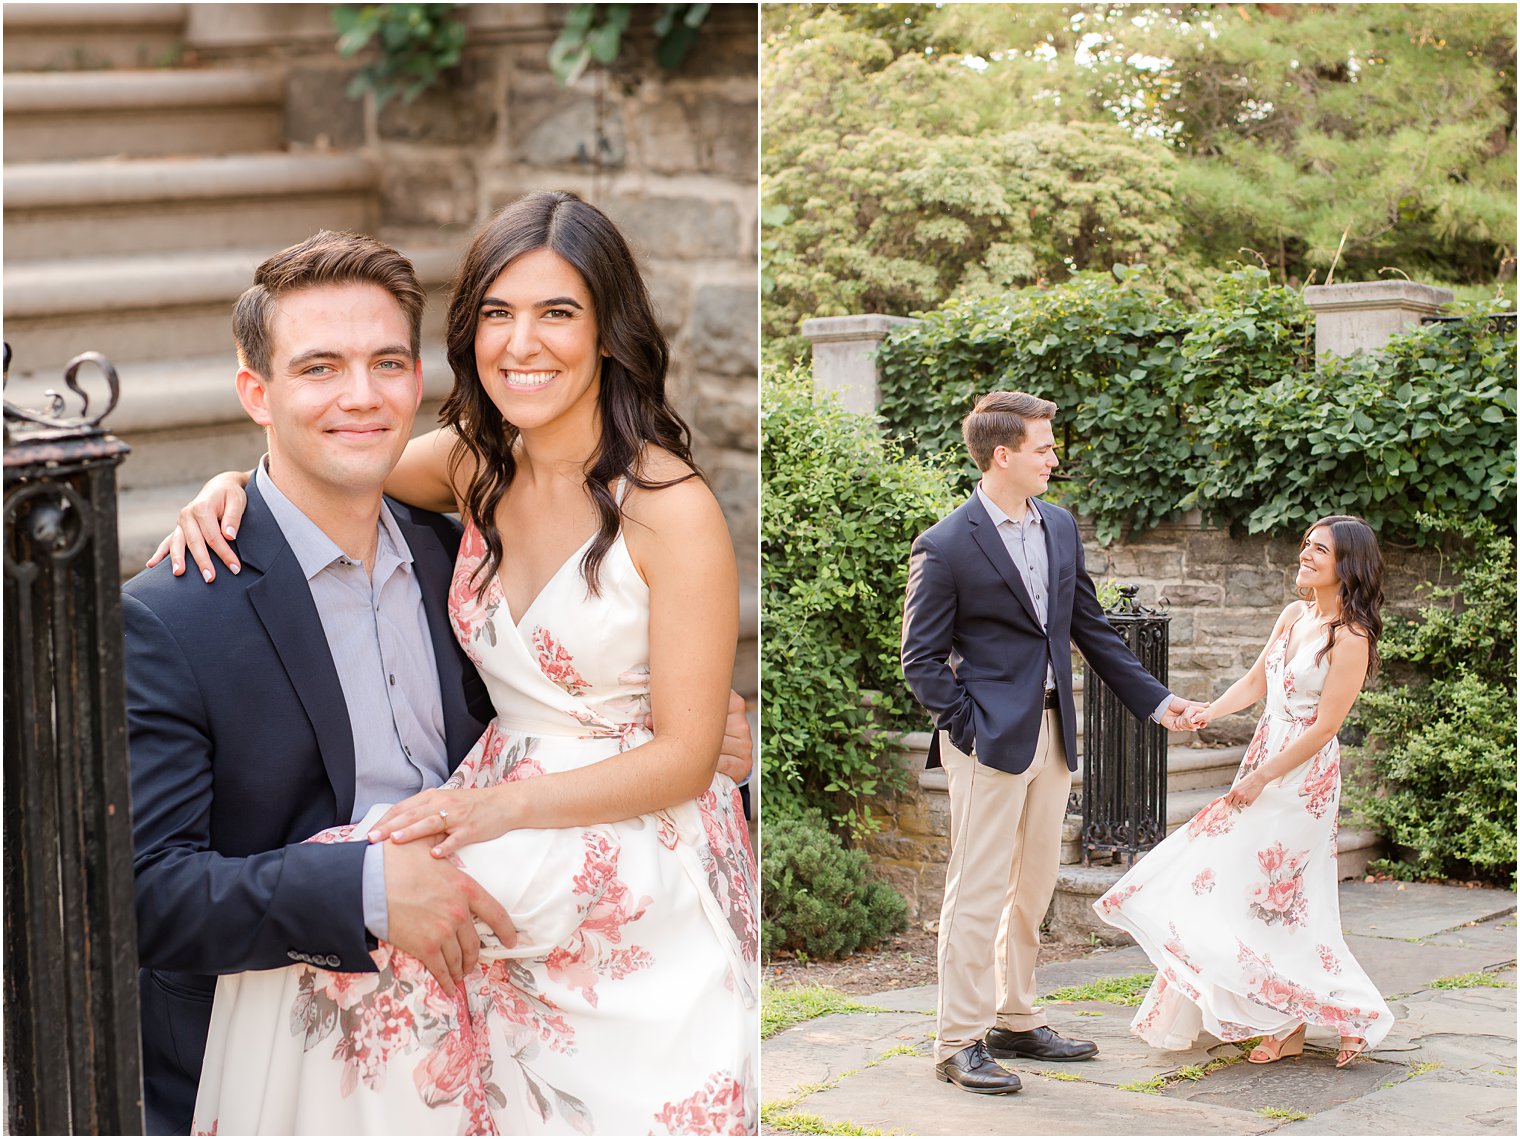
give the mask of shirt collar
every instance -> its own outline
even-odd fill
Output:
[[[345,552],[280,490],[267,470],[268,454],[260,460],[255,473],[256,485],[279,526],[308,581],[338,560],[348,560]],[[378,523],[379,537],[375,558],[377,571],[385,564],[388,556],[398,564],[409,566],[414,558],[386,502],[382,499]]]
[[[1012,520],[1002,509],[995,504],[979,482],[977,485],[976,492],[994,525],[998,527],[1007,522],[1017,525],[1022,525]],[[1027,509],[1023,525],[1042,525],[1042,519],[1033,498],[1026,499]]]

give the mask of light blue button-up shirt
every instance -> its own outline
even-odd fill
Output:
[[[397,802],[424,789],[439,786],[448,776],[444,721],[436,660],[420,587],[413,573],[411,552],[386,503],[381,504],[373,573],[351,558],[282,493],[267,470],[267,455],[256,470],[257,485],[306,577],[343,690],[355,751],[355,795],[351,822],[357,822],[376,804]],[[366,851],[363,875],[364,916],[368,932],[381,939],[388,937],[383,848],[377,845]]]

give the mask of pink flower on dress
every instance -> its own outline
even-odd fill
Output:
[[[1111,890],[1101,897],[1096,904],[1097,908],[1104,914],[1110,914],[1119,909],[1125,900],[1139,891],[1142,885],[1141,883],[1130,883],[1121,887]]]
[[[1308,855],[1307,851],[1291,855],[1279,841],[1257,853],[1258,863],[1268,880],[1252,887],[1249,911],[1268,925],[1283,923],[1292,928],[1302,928],[1307,922],[1307,898],[1303,887],[1302,874]]]
[[[1233,827],[1237,812],[1226,801],[1225,797],[1221,796],[1211,802],[1194,816],[1188,825],[1189,837],[1196,838],[1202,836],[1213,837],[1225,834]]]
[[[655,1121],[664,1127],[664,1133],[674,1135],[699,1134],[746,1134],[750,1132],[744,1108],[745,1090],[738,1080],[723,1071],[710,1076],[705,1086],[680,1102],[667,1102],[655,1116]]]
[[[572,696],[579,696],[590,690],[590,684],[575,669],[572,656],[547,629],[537,626],[532,633],[531,642],[538,655],[538,666],[545,676]]]
[[[1211,867],[1207,867],[1194,877],[1191,884],[1194,894],[1200,896],[1206,893],[1212,892],[1216,884],[1215,870]]]
[[[1305,809],[1316,818],[1322,818],[1338,803],[1340,783],[1338,742],[1333,738],[1313,759],[1299,791],[1300,796],[1307,799]]]
[[[1341,964],[1331,948],[1326,944],[1321,943],[1316,945],[1316,950],[1322,966],[1328,974],[1339,975],[1342,971]]]
[[[324,970],[314,975],[322,981],[317,991],[333,1002],[339,1011],[345,1011],[354,1007],[367,995],[376,991],[380,984],[380,973],[350,973],[328,972]]]

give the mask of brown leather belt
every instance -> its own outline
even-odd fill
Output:
[[[1044,709],[1057,709],[1059,706],[1057,689],[1052,688],[1044,689],[1044,694],[1043,705]]]

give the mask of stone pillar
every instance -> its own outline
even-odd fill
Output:
[[[1423,317],[1438,315],[1442,307],[1453,300],[1454,294],[1446,289],[1399,280],[1306,287],[1303,297],[1316,317],[1316,357],[1331,355],[1346,357],[1362,352],[1377,352],[1396,333],[1418,325]]]
[[[816,390],[837,392],[845,408],[874,415],[878,404],[878,369],[873,353],[893,327],[920,322],[915,319],[875,314],[839,317],[811,318],[802,322],[802,332],[813,342],[813,379]]]

